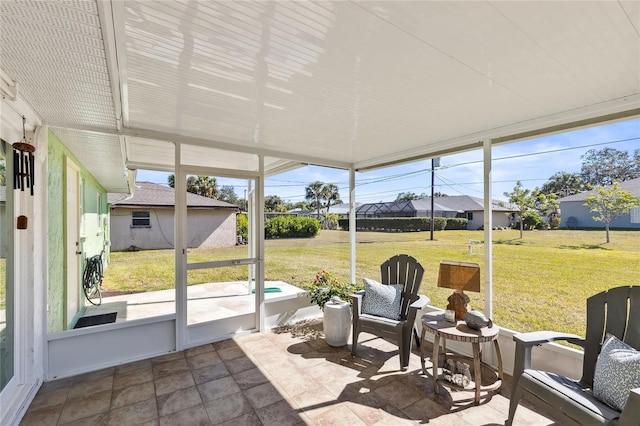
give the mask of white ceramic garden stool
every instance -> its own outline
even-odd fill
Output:
[[[350,332],[351,320],[351,310],[349,304],[334,296],[331,300],[326,303],[324,309],[323,326],[326,343],[331,346],[338,347],[347,345]]]

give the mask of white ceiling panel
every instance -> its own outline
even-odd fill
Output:
[[[129,192],[128,180],[128,173],[122,153],[123,148],[120,140],[121,136],[76,130],[68,128],[51,127],[50,130],[62,141],[78,160],[98,181],[108,192]]]
[[[640,2],[563,2],[337,1],[133,1],[67,1],[1,1],[2,36],[1,66],[20,83],[21,93],[48,123],[70,128],[104,130],[106,139],[115,134],[127,135],[126,160],[131,165],[155,163],[159,169],[173,166],[172,142],[197,146],[192,154],[183,156],[195,166],[219,167],[255,170],[259,153],[275,160],[265,161],[267,170],[280,170],[306,163],[345,167],[368,168],[475,146],[483,139],[507,140],[566,127],[638,115],[640,110]],[[123,129],[115,124],[121,106]],[[202,155],[205,148],[217,150],[213,156]]]

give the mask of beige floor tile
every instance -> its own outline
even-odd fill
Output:
[[[252,368],[237,374],[234,374],[233,377],[236,383],[243,391],[248,389],[268,382],[269,380],[262,371],[257,368]]]
[[[256,367],[255,363],[248,357],[244,355],[233,359],[225,361],[225,364],[230,372],[235,375],[236,374]]]
[[[255,412],[251,410],[251,412],[246,413],[225,422],[219,423],[219,425],[224,426],[262,426],[263,424]]]
[[[70,387],[64,387],[59,389],[51,390],[48,392],[43,392],[39,391],[31,404],[30,409],[37,410],[48,408],[56,406],[60,406],[65,403]]]
[[[245,396],[240,392],[210,401],[204,404],[206,410],[212,423],[217,424],[226,422],[248,413],[253,413],[253,407]]]
[[[113,385],[114,376],[112,375],[104,377],[91,381],[85,381],[77,382],[72,385],[67,396],[67,400],[86,399],[94,395],[98,394],[101,396],[108,394],[110,398]]]
[[[188,357],[197,355],[209,352],[215,351],[213,344],[207,344],[203,345],[187,349],[184,352],[185,356]]]
[[[156,396],[158,396],[173,392],[179,389],[190,387],[196,385],[191,372],[187,370],[174,374],[169,375],[155,380],[155,386]]]
[[[57,423],[63,406],[61,405],[55,406],[43,407],[39,409],[33,409],[30,407],[28,412],[25,415],[20,423],[23,426],[55,426]]]
[[[60,424],[64,424],[73,422],[77,420],[93,416],[98,414],[105,413],[109,410],[111,401],[111,392],[107,393],[98,393],[94,395],[90,395],[85,398],[79,398],[66,402],[61,412],[58,422]]]
[[[270,383],[266,383],[252,387],[243,391],[243,393],[255,409],[262,408],[284,399],[284,395],[275,387]]]
[[[44,393],[65,388],[69,389],[75,382],[75,377],[69,377],[67,378],[55,380],[48,382],[44,382],[38,393]]]
[[[202,403],[198,405],[159,418],[159,425],[164,426],[207,426],[212,424]]]
[[[386,399],[391,405],[401,410],[421,399],[421,396],[415,390],[403,383],[396,380],[387,385],[376,389],[374,392],[379,396]]]
[[[204,403],[210,401],[235,393],[240,392],[240,389],[231,376],[228,376],[201,384],[198,385],[198,389]]]
[[[193,377],[196,384],[200,384],[224,377],[231,375],[224,363],[221,361],[218,363],[209,365],[196,369],[192,370]]]
[[[152,361],[149,359],[145,360],[141,360],[125,364],[115,367],[115,372],[116,376],[122,374],[135,370],[142,369],[151,369]]]
[[[162,363],[179,359],[184,358],[185,356],[183,352],[171,352],[164,355],[158,356],[151,359],[152,364]]]
[[[150,362],[147,366],[138,369],[130,370],[120,373],[116,373],[114,377],[113,389],[117,390],[131,386],[153,381],[153,375]]]
[[[158,362],[153,364],[153,375],[155,379],[157,379],[180,372],[190,371],[190,367],[186,359],[183,357],[181,358],[164,362]]]
[[[217,351],[219,355],[224,361],[228,361],[246,355],[242,348],[234,344],[233,346],[227,347],[222,348]]]
[[[195,406],[202,404],[202,400],[196,386],[177,390],[171,393],[159,396],[157,399],[158,413],[160,417],[164,416]]]
[[[112,397],[111,408],[119,408],[155,397],[155,389],[153,381],[148,382],[126,387],[113,391]]]
[[[350,410],[346,404],[339,404],[313,418],[313,424],[318,426],[331,425],[342,426],[340,425],[361,426],[366,426],[367,423],[363,421],[360,417]]]
[[[333,408],[338,405],[340,405],[342,401],[340,401],[327,390],[321,386],[315,389],[296,395],[292,397],[293,403],[293,407],[297,409],[301,412],[303,412],[311,418],[314,419],[324,412]]]
[[[197,353],[186,358],[188,364],[191,369],[196,369],[211,365],[217,364],[222,362],[220,357],[211,346],[211,351],[201,353]]]
[[[139,402],[120,408],[109,411],[108,415],[102,419],[100,424],[112,426],[118,426],[135,425],[158,418],[158,412],[155,398]]]
[[[264,426],[291,426],[300,424],[304,422],[305,418],[294,409],[285,401],[283,400],[256,410],[257,415]]]

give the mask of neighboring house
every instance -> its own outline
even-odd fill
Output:
[[[566,228],[578,227],[581,228],[603,228],[604,224],[601,222],[594,221],[588,207],[584,205],[588,194],[595,191],[587,191],[559,199],[561,215],[561,227]],[[610,225],[610,229],[621,228],[636,228],[640,229],[640,207],[635,207],[629,212],[612,221]],[[636,178],[628,181],[620,182],[620,189],[630,191],[634,197],[640,197],[640,178]]]
[[[463,218],[468,219],[467,229],[476,230],[484,225],[484,208],[483,199],[466,195],[454,196],[434,197],[434,217]],[[431,216],[431,198],[424,198],[416,200],[396,202],[372,203],[362,205],[356,209],[357,218],[366,217],[426,217]],[[492,222],[494,227],[506,227],[513,224],[513,215],[517,210],[492,199]]]
[[[110,205],[111,229],[111,251],[121,251],[136,249],[148,250],[153,249],[170,249],[174,247],[174,189],[150,182],[136,182],[132,195],[118,194],[108,194],[108,200]],[[202,247],[220,247],[236,245],[236,215],[239,211],[238,207],[229,203],[193,194],[187,192],[188,226],[187,246],[191,248]]]
[[[339,218],[349,218],[349,203],[341,203],[339,204],[331,205],[328,210],[330,214],[335,214],[339,216]],[[289,211],[288,213],[292,215],[317,217],[318,212],[316,209],[308,210],[303,210],[298,208]],[[327,212],[327,207],[324,207],[319,210],[321,215]],[[362,203],[355,203],[356,210]]]

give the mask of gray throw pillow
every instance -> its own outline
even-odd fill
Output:
[[[630,390],[636,388],[640,387],[640,352],[618,339],[613,335],[607,334],[596,363],[594,378],[593,394],[599,399],[617,410],[622,411],[627,401]]]
[[[400,317],[401,300],[403,284],[392,284],[386,285],[370,279],[363,278],[365,294],[364,292],[362,307],[362,313],[383,317],[399,321]]]

